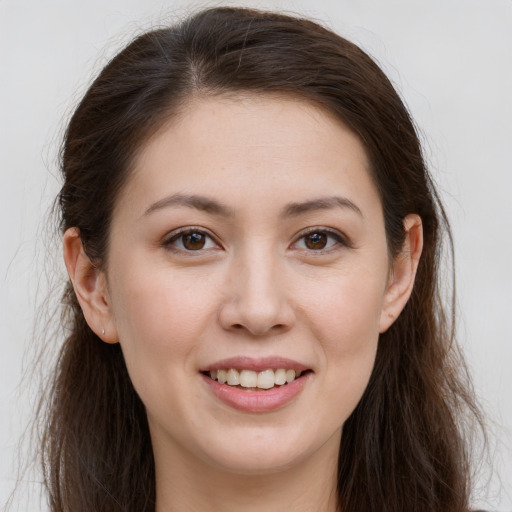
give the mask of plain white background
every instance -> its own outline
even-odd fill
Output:
[[[459,322],[459,336],[474,376],[475,388],[494,424],[490,447],[494,474],[480,477],[475,492],[475,503],[490,510],[512,510],[512,337],[509,330],[512,317],[512,49],[512,0],[431,0],[424,2],[405,0],[338,0],[256,1],[231,2],[231,4],[289,10],[319,19],[372,54],[398,87],[423,135],[426,153],[448,209],[455,236]],[[33,350],[32,333],[36,306],[46,295],[45,260],[45,216],[58,187],[56,163],[59,138],[72,107],[97,71],[134,33],[200,5],[225,5],[229,2],[206,3],[153,0],[25,0],[0,0],[0,361],[0,508],[15,484],[16,446],[32,406],[30,392],[19,393],[16,389],[21,377],[24,353]],[[61,261],[46,266],[63,272]]]

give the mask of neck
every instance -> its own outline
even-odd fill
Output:
[[[338,508],[337,487],[337,464],[339,441],[338,435],[310,457],[287,468],[267,474],[242,474],[225,470],[208,465],[203,461],[195,460],[188,454],[182,456],[172,449],[172,459],[166,457],[161,450],[155,451],[156,477],[156,512],[262,512],[281,512],[285,510],[294,510],[294,512],[336,512]],[[167,463],[172,460],[172,464]]]

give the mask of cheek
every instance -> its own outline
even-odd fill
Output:
[[[179,396],[190,396],[190,390],[186,388],[187,377],[195,361],[194,356],[201,345],[205,333],[215,313],[213,302],[213,291],[206,285],[200,291],[190,285],[190,279],[180,278],[179,274],[150,268],[145,264],[143,272],[137,272],[137,268],[131,267],[119,268],[117,279],[112,280],[112,301],[119,338],[124,357],[131,380],[138,394],[147,408],[148,413],[161,410],[161,404],[166,404],[174,410],[179,411]],[[130,279],[122,278],[130,274]]]
[[[335,366],[339,374],[335,378],[342,376],[346,388],[350,388],[350,383],[359,381],[365,375],[369,375],[373,366],[379,335],[379,322],[382,303],[379,296],[362,293],[361,285],[342,289],[344,293],[340,293],[337,298],[323,308],[321,324],[324,328],[324,332],[320,336],[323,342],[327,366]]]
[[[200,344],[204,332],[208,331],[208,325],[215,317],[215,295],[213,287],[206,281],[199,279],[202,284],[200,288],[191,286],[191,280],[179,273],[146,265],[131,265],[118,268],[118,272],[112,278],[112,302],[115,322],[123,352],[132,380],[143,380],[147,376],[185,371],[190,365],[191,356]],[[131,279],[126,279],[127,274]]]
[[[378,337],[380,321],[384,300],[385,283],[387,276],[386,271],[378,272],[367,269],[353,269],[326,276],[321,285],[317,282],[309,284],[302,292],[302,306],[305,317],[309,318],[320,339],[324,340],[327,350],[332,353],[343,352],[357,352],[366,345],[369,340],[373,340]]]
[[[383,274],[359,273],[354,272],[329,280],[329,284],[324,286],[322,293],[315,296],[314,300],[310,300],[304,316],[310,320],[310,327],[314,332],[316,338],[321,341],[323,361],[326,369],[324,385],[326,403],[336,404],[333,408],[337,413],[337,419],[342,423],[346,420],[358,403],[368,383],[374,364],[379,337],[379,326],[384,294]]]
[[[161,337],[160,342],[167,346],[170,337],[178,344],[182,338],[187,339],[205,319],[205,314],[212,306],[212,298],[211,287],[199,276],[192,279],[167,269],[152,268],[145,265],[132,265],[119,271],[118,275],[114,276],[112,300],[115,318],[121,340],[135,338],[133,341],[146,343],[155,342]],[[200,287],[194,286],[193,282],[202,282]],[[144,271],[138,271],[141,266]]]

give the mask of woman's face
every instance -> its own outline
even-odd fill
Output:
[[[136,161],[135,169],[118,200],[113,217],[106,275],[109,318],[106,337],[120,342],[133,384],[145,405],[157,462],[161,453],[187,464],[192,461],[235,472],[256,473],[285,468],[323,453],[337,453],[342,426],[362,396],[372,370],[380,332],[386,329],[398,312],[386,239],[380,198],[370,177],[367,156],[358,138],[341,123],[307,102],[264,96],[237,97],[200,98],[190,102],[185,115],[163,128],[143,149]]]

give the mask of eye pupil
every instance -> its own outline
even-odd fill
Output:
[[[327,244],[327,235],[324,233],[312,233],[307,235],[305,239],[305,245],[310,249],[316,250],[320,250],[324,248]]]
[[[190,233],[183,236],[183,245],[186,249],[191,250],[199,250],[203,248],[205,244],[206,238],[204,234],[199,233]]]

